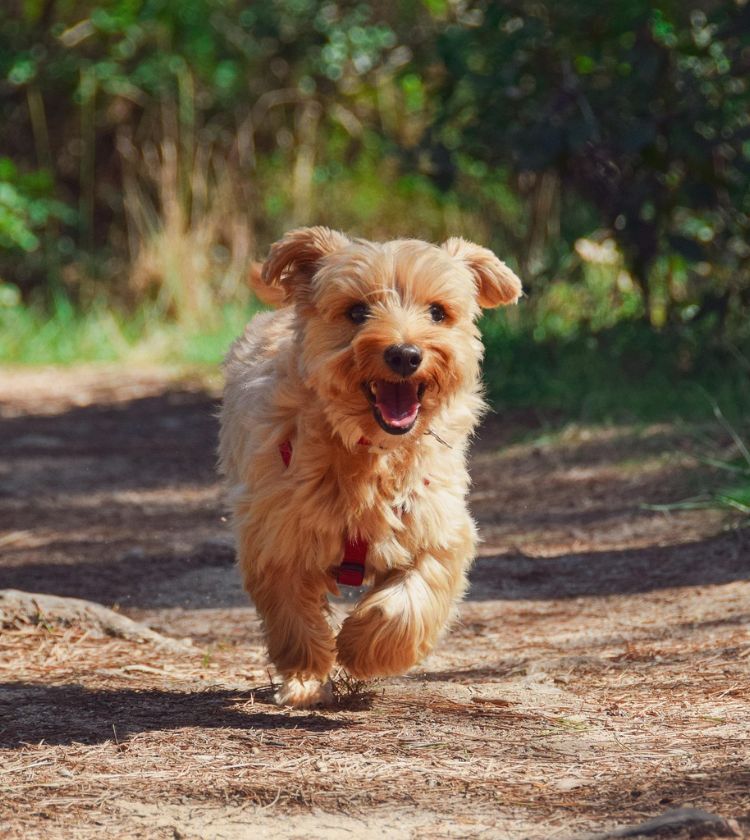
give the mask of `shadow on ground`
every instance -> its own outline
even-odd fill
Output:
[[[632,594],[673,587],[715,585],[750,579],[750,529],[738,529],[697,541],[616,551],[586,552],[548,557],[530,557],[520,553],[478,558],[472,571],[468,600],[556,600],[562,598]]]
[[[265,731],[300,729],[309,734],[323,733],[351,725],[346,721],[315,713],[290,716],[287,711],[274,707],[270,689],[244,693],[230,690],[206,690],[192,693],[152,689],[91,689],[78,684],[48,685],[9,682],[0,684],[0,748],[13,748],[25,744],[47,743],[61,745],[79,742],[90,744],[125,739],[142,732],[171,730],[195,727],[211,729],[235,729],[240,734],[251,734],[253,729]],[[251,712],[242,708],[252,700]],[[259,701],[268,710],[258,711]]]
[[[200,483],[213,483],[215,479],[218,401],[204,393],[175,390],[156,396],[151,396],[113,405],[95,405],[71,408],[61,414],[0,417],[0,459],[5,467],[0,474],[0,499],[24,489],[44,493],[60,490],[60,469],[64,473],[71,461],[77,460],[82,468],[75,471],[75,485],[70,492],[89,493],[99,490],[126,490]],[[28,474],[28,482],[24,482],[24,471]]]
[[[540,600],[642,593],[673,587],[716,585],[750,579],[750,529],[740,529],[690,543],[616,551],[589,552],[548,557],[531,557],[518,553],[479,558],[472,569],[467,600]],[[30,563],[0,569],[0,587],[87,599],[108,605],[142,609],[181,607],[196,609],[248,606],[235,565],[232,547],[216,545],[189,556],[126,556],[120,563],[84,562],[73,564]]]

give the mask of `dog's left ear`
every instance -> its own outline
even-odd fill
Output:
[[[522,293],[522,285],[515,273],[490,250],[459,237],[454,237],[447,240],[441,247],[454,257],[464,262],[473,275],[477,290],[477,301],[482,308],[491,308],[517,302]]]
[[[266,286],[282,290],[284,294],[284,302],[289,303],[296,292],[306,288],[309,281],[316,271],[320,262],[324,257],[337,251],[350,244],[350,240],[342,233],[320,226],[292,230],[272,246],[260,274],[260,282]]]

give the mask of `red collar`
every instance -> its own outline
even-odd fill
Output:
[[[336,574],[337,582],[343,585],[355,587],[361,586],[364,580],[366,560],[369,546],[368,542],[357,535],[352,537],[348,535],[344,542],[343,557]],[[290,464],[293,451],[291,440],[285,440],[278,447],[283,463],[287,468]],[[359,445],[368,446],[372,443],[363,437],[358,441]]]

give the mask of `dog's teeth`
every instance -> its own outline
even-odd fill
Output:
[[[371,382],[368,383],[369,390],[373,397],[377,397],[377,392],[375,383],[371,381]]]

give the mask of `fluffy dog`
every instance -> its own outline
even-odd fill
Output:
[[[262,618],[269,655],[284,680],[276,702],[301,708],[328,700],[328,676],[336,661],[357,679],[402,673],[427,655],[465,588],[467,571],[475,555],[476,531],[465,502],[469,483],[466,465],[467,439],[484,411],[479,371],[483,348],[475,322],[482,308],[517,302],[522,283],[491,251],[456,237],[438,246],[410,239],[379,243],[352,239],[324,227],[294,230],[273,246],[257,280],[261,297],[283,308],[255,316],[228,353],[220,439],[220,466],[229,483],[240,566],[246,587]],[[337,593],[337,583],[360,583],[371,586],[335,634],[328,617],[327,592]]]

